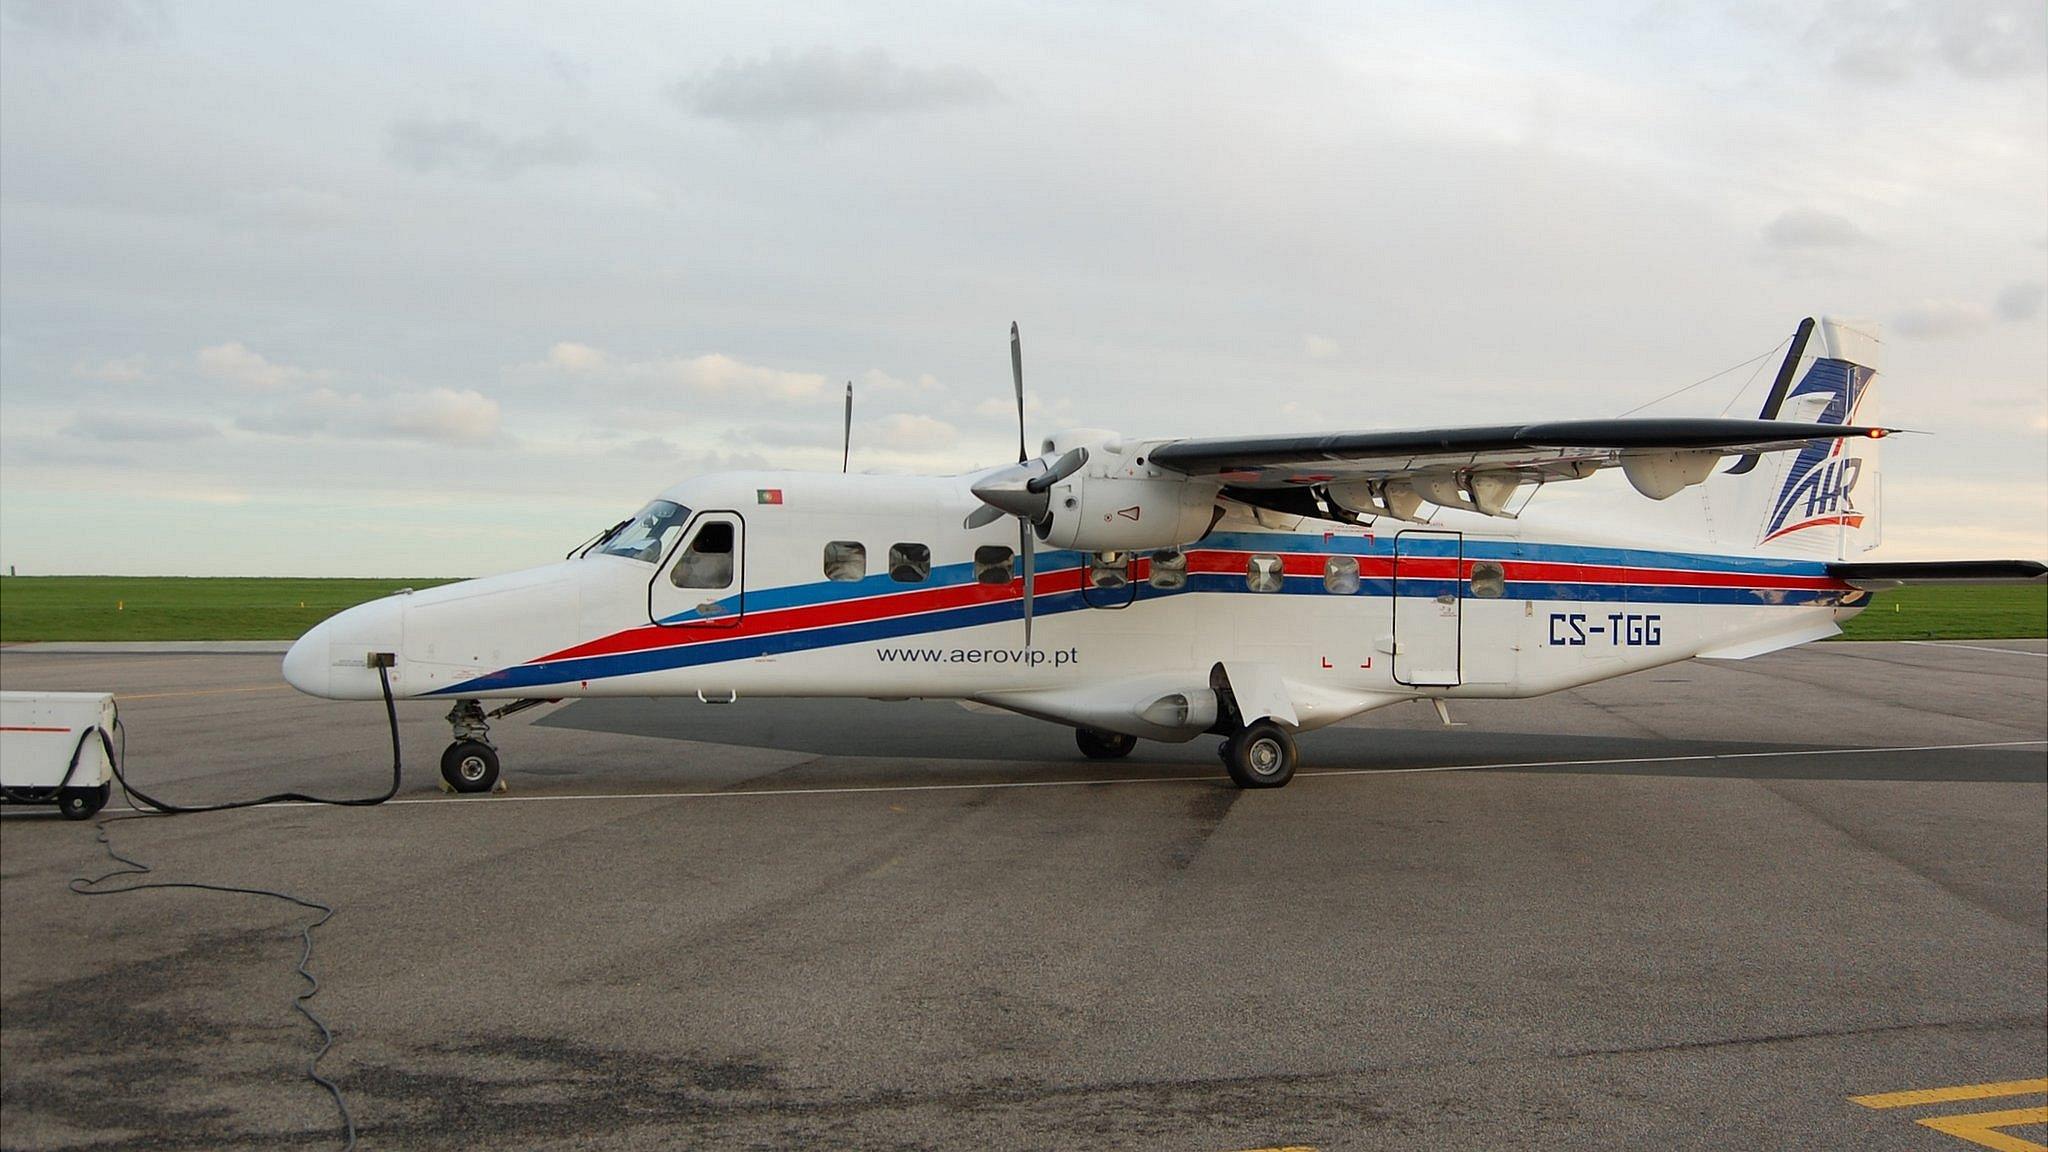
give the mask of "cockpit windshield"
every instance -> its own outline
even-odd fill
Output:
[[[687,508],[666,500],[655,500],[646,506],[631,520],[606,539],[597,550],[607,554],[622,556],[650,563],[657,563],[675,539],[690,514]]]

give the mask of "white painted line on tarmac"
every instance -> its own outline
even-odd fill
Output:
[[[1917,646],[1926,646],[1944,649],[1955,649],[2025,656],[2048,660],[2048,652],[2037,652],[2021,649],[2001,648],[1952,642],[1926,641],[1899,641],[1899,643]]]
[[[853,786],[551,795],[490,795],[393,798],[383,806],[454,804],[481,806],[510,803],[724,799],[772,797],[1089,787],[1118,785],[1207,783],[1228,780],[1224,775],[1075,779]],[[1402,775],[1469,771],[1611,766],[1825,756],[1844,756],[2035,747],[2048,747],[2048,740],[2014,741],[1934,745],[1833,748],[1700,755],[1485,763],[1392,768],[1302,770],[1296,778],[1323,778]],[[266,808],[321,807],[300,802],[288,802],[262,806]],[[109,806],[107,811],[136,812],[133,808]]]

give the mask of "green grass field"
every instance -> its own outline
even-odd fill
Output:
[[[1845,624],[1843,640],[2034,638],[2048,636],[2048,585],[2035,583],[2019,585],[1929,585],[1909,586],[1875,594],[1872,606]]]
[[[405,587],[424,588],[446,581],[385,579],[89,577],[0,577],[0,642],[162,640],[292,639],[334,612]],[[1927,585],[1877,593],[1873,606],[1847,624],[1844,638],[1855,640],[2048,637],[2048,584],[2022,585]]]
[[[0,577],[0,642],[53,641],[218,640],[292,639],[337,611],[405,587],[422,588],[447,581],[387,579],[81,577]]]

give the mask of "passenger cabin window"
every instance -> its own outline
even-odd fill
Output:
[[[733,524],[725,521],[714,521],[703,525],[682,552],[671,573],[672,583],[679,588],[724,589],[733,582],[735,533]]]
[[[1349,556],[1331,556],[1326,560],[1324,578],[1325,590],[1333,594],[1346,595],[1356,594],[1360,587],[1359,566],[1356,558]]]
[[[925,545],[918,543],[896,543],[891,546],[889,557],[889,573],[892,580],[905,583],[923,582],[929,575],[931,566],[930,549]]]
[[[1013,549],[998,545],[985,545],[977,547],[974,553],[974,579],[977,584],[1006,585],[1012,581]]]
[[[1121,551],[1106,551],[1091,554],[1089,560],[1089,577],[1092,587],[1101,590],[1111,590],[1124,588],[1128,584],[1129,554]]]
[[[1163,549],[1152,552],[1150,559],[1149,582],[1155,588],[1171,590],[1186,587],[1188,562],[1185,553],[1177,549]]]
[[[849,541],[831,541],[824,546],[823,557],[823,571],[828,580],[847,582],[862,580],[865,575],[866,559],[865,548],[861,543]]]
[[[1247,587],[1254,592],[1280,592],[1284,585],[1284,571],[1280,557],[1276,555],[1256,554],[1249,558],[1247,564]]]
[[[1473,565],[1470,578],[1471,595],[1477,598],[1501,598],[1504,594],[1504,570],[1500,564],[1491,562],[1480,562]]]

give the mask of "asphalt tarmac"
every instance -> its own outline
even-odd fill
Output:
[[[448,734],[435,704],[400,705],[408,769],[398,801],[365,810],[294,806],[172,819],[103,812],[113,846],[173,879],[282,889],[338,909],[315,937],[316,1009],[337,1033],[320,1069],[340,1083],[366,1149],[911,1148],[1866,1148],[1969,1152],[1957,1129],[2047,1143],[2048,1011],[2048,654],[2037,642],[1827,644],[1729,665],[1695,662],[1533,701],[1455,705],[1449,729],[1424,705],[1400,705],[1302,739],[1305,769],[1285,790],[1242,794],[1226,784],[1209,739],[1104,763],[1080,760],[1065,730],[947,703],[590,701],[526,713],[495,725],[511,790],[491,799],[443,796],[433,766]],[[15,807],[0,819],[0,1148],[339,1148],[335,1104],[302,1074],[319,1036],[290,1008],[305,910],[262,898],[171,889],[87,900],[66,881],[112,870],[89,824]],[[312,701],[282,686],[275,655],[15,651],[0,651],[0,686],[119,693],[133,779],[165,798],[197,803],[279,790],[372,795],[390,780],[382,705]]]

